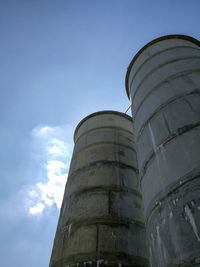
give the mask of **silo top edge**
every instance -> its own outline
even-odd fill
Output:
[[[200,47],[200,41],[192,37],[185,35],[177,34],[173,34],[175,35],[168,35],[157,38],[153,40],[148,43],[138,51],[136,55],[134,56],[129,65],[127,69],[125,80],[125,85],[128,98],[130,99],[129,89],[128,82],[130,72],[133,65],[142,52],[147,48],[156,43],[164,40],[171,39],[181,39],[189,41],[195,44]]]
[[[102,110],[104,111],[99,111],[91,114],[82,119],[78,124],[75,130],[74,135],[74,141],[75,143],[75,139],[78,131],[81,125],[87,120],[95,116],[101,115],[104,114],[113,114],[124,117],[132,122],[132,117],[131,117],[128,115],[124,113],[118,111],[106,110]]]

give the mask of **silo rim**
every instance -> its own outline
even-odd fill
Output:
[[[166,35],[155,39],[146,44],[145,46],[141,48],[133,58],[130,63],[127,69],[125,80],[125,85],[128,98],[130,99],[129,89],[128,82],[130,72],[133,65],[142,52],[147,48],[152,45],[158,42],[169,39],[181,39],[189,41],[195,44],[200,47],[200,41],[192,37],[185,35],[177,34],[173,34],[175,35]]]
[[[85,117],[80,121],[75,129],[74,136],[74,141],[75,143],[75,139],[78,131],[81,125],[87,120],[95,116],[101,115],[104,114],[113,114],[124,117],[132,122],[133,118],[128,115],[122,112],[110,110],[105,110],[101,111],[95,112]]]

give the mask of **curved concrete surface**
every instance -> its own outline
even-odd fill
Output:
[[[136,145],[145,216],[147,227],[147,235],[151,266],[155,267],[174,266],[199,266],[200,262],[200,159],[200,42],[194,38],[182,35],[172,35],[159,38],[151,42],[139,51],[129,66],[126,78],[126,86],[128,94],[132,102],[132,111],[134,119],[134,132]]]
[[[136,153],[133,142],[132,123],[132,118],[122,113],[114,111],[102,111],[90,115],[81,121],[77,127],[74,135],[75,145],[61,210],[50,264],[51,267],[82,266],[148,266],[145,241],[145,231],[141,195],[139,187],[137,163]]]

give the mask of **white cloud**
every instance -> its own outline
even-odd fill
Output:
[[[63,161],[53,160],[49,160],[47,163],[46,167],[49,173],[53,173],[59,175],[60,175],[63,169],[66,169],[66,166]]]
[[[28,210],[31,215],[41,214],[46,207],[50,207],[54,204],[56,204],[57,208],[61,207],[64,190],[67,179],[68,171],[72,150],[72,145],[67,142],[65,136],[65,128],[59,127],[52,127],[47,126],[43,127],[37,127],[33,129],[32,134],[33,140],[33,144],[35,159],[37,160],[42,158],[41,162],[41,167],[46,174],[46,181],[44,182],[42,181],[37,183],[32,190],[29,191],[29,196],[32,201],[32,206]]]
[[[66,143],[63,141],[59,140],[55,138],[54,137],[51,141],[51,145],[50,143],[47,147],[48,153],[54,156],[65,156],[63,157],[69,156],[70,149],[70,145]]]
[[[58,146],[54,145],[55,146],[50,147],[48,151],[50,153],[48,154],[58,155],[62,154],[62,152],[60,148]]]
[[[52,130],[50,127],[46,126],[44,127],[39,129],[38,133],[42,135],[46,133],[47,132]]]
[[[30,190],[29,193],[30,196],[33,197],[37,197],[38,194],[37,193],[35,190]]]
[[[42,203],[40,202],[38,203],[34,206],[29,208],[29,213],[33,215],[42,213],[45,207],[46,206]]]

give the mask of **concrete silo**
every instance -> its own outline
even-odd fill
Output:
[[[155,267],[170,266],[200,266],[200,141],[200,42],[192,37],[181,35],[169,35],[154,40],[142,48],[133,59],[129,66],[126,77],[126,87],[128,95],[132,103],[132,112],[134,120],[134,133],[137,150],[137,154],[147,231],[148,244],[151,266]]]
[[[76,128],[74,136],[75,145],[61,210],[58,224],[50,263],[50,267],[85,266],[148,266],[145,242],[145,229],[143,219],[143,214],[141,194],[139,189],[137,159],[133,142],[132,123],[132,118],[122,113],[114,111],[102,111],[90,115],[81,121]]]

